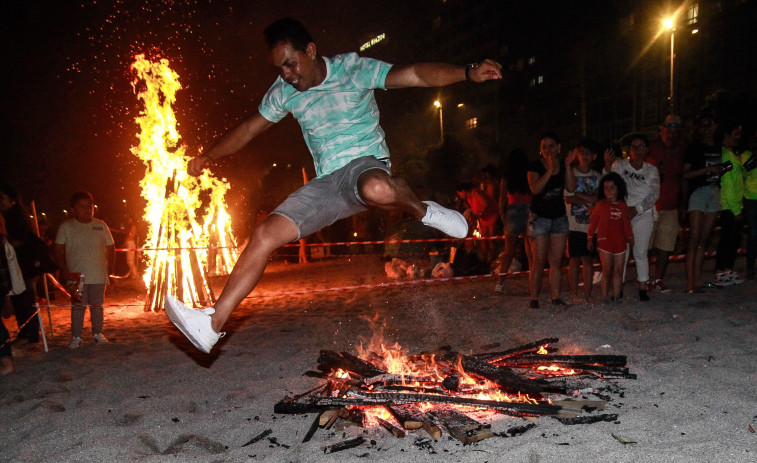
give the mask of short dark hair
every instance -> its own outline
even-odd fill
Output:
[[[270,51],[279,44],[283,42],[289,42],[295,50],[306,51],[307,45],[313,41],[312,37],[305,27],[299,21],[289,18],[283,18],[275,21],[268,26],[264,31],[265,39]]]
[[[456,192],[467,191],[474,189],[475,185],[471,182],[463,182],[457,185]]]
[[[639,140],[643,141],[646,146],[649,146],[649,140],[647,136],[641,133],[632,133],[624,137],[624,141],[627,145],[631,146],[630,145],[633,140]]]
[[[87,191],[83,190],[77,192],[72,195],[70,199],[70,203],[71,207],[74,207],[76,203],[82,200],[86,199],[90,201],[90,202],[94,202],[94,200],[92,194]]]
[[[602,144],[595,140],[587,138],[585,138],[578,143],[577,147],[586,149],[590,151],[594,154],[598,156],[602,155],[603,149]]]
[[[561,144],[561,141],[559,136],[556,132],[550,131],[543,133],[541,137],[540,136],[540,141],[545,139],[549,139],[553,140],[557,145]]]
[[[617,196],[617,200],[625,201],[628,195],[626,183],[621,175],[615,172],[610,172],[601,178],[597,188],[598,199],[606,199],[604,191],[604,186],[607,181],[611,182],[615,184],[618,191]]]

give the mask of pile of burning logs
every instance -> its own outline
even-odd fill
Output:
[[[549,347],[559,339],[548,338],[504,351],[470,355],[445,350],[438,354],[421,354],[408,356],[403,360],[416,371],[433,373],[393,374],[388,372],[380,355],[371,352],[369,361],[347,353],[322,350],[318,359],[318,371],[309,371],[304,375],[322,378],[327,382],[294,397],[287,397],[275,405],[273,412],[287,414],[313,413],[317,415],[303,441],[310,440],[319,427],[329,429],[339,420],[351,425],[368,426],[379,425],[396,437],[404,437],[407,431],[423,430],[435,439],[440,439],[443,430],[466,445],[496,435],[491,429],[490,419],[498,413],[528,419],[543,416],[553,417],[566,424],[575,424],[617,420],[617,414],[596,414],[594,410],[604,410],[610,398],[598,391],[618,391],[615,384],[598,389],[589,384],[593,381],[614,378],[636,379],[626,366],[626,357],[618,355],[556,355],[557,348]],[[325,448],[326,453],[359,446],[364,440],[360,437]],[[602,400],[576,400],[579,395],[593,394]],[[516,427],[507,431],[512,435],[519,433]]]

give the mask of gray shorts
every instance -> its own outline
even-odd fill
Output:
[[[368,209],[360,197],[357,184],[361,174],[373,169],[380,169],[391,175],[389,159],[379,160],[372,156],[365,156],[353,160],[345,166],[325,176],[313,179],[293,193],[271,213],[280,215],[290,220],[298,227],[299,233],[298,239],[308,236],[340,219],[348,217]]]

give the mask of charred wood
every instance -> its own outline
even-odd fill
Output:
[[[339,353],[329,350],[322,350],[318,359],[319,364],[318,369],[324,371],[340,369],[350,372],[363,377],[372,377],[380,375],[387,374],[387,372],[377,368],[373,365],[348,353]]]
[[[249,440],[248,442],[242,445],[242,447],[244,447],[255,443],[265,438],[271,434],[272,430],[271,429],[267,429],[258,435]]]
[[[565,425],[588,424],[605,421],[611,422],[617,420],[618,416],[617,414],[602,414],[600,415],[596,415],[580,416],[573,418],[562,418],[558,417],[554,419],[556,419]]]
[[[405,438],[405,431],[399,428],[390,422],[379,417],[376,418],[379,424],[393,435],[398,438]]]
[[[504,390],[511,393],[536,394],[543,392],[554,392],[565,393],[564,389],[558,389],[556,391],[554,386],[545,381],[527,379],[517,374],[507,367],[494,365],[472,357],[460,355],[462,367],[467,372],[486,379],[500,386]]]
[[[501,361],[496,363],[506,366],[519,366],[526,367],[536,365],[544,365],[548,364],[563,365],[596,365],[606,367],[625,367],[627,364],[627,357],[623,355],[529,355]]]
[[[456,375],[451,375],[442,380],[442,385],[446,390],[456,392],[459,390],[460,384],[460,377]]]
[[[517,416],[534,416],[555,414],[559,411],[560,407],[543,403],[536,404],[515,402],[502,402],[453,396],[447,396],[428,394],[384,393],[373,394],[356,391],[350,391],[351,397],[325,397],[316,399],[315,404],[326,407],[330,406],[367,405],[393,405],[426,402],[430,403],[460,405],[478,408],[488,408]]]
[[[452,437],[460,441],[465,445],[495,436],[490,429],[490,425],[480,423],[455,409],[448,406],[438,406],[428,413],[446,428]]]
[[[542,346],[558,342],[560,338],[546,338],[500,352],[476,354],[472,356],[478,359],[489,362],[496,362],[502,359],[518,356],[530,353],[535,353]]]
[[[359,446],[365,442],[365,439],[362,437],[358,437],[353,439],[348,440],[335,444],[330,445],[324,448],[324,453],[328,454],[353,448]]]
[[[413,404],[405,404],[389,405],[387,408],[397,421],[406,429],[418,429],[422,427],[424,421],[428,421],[424,412],[422,412],[420,408]]]

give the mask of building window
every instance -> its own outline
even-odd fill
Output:
[[[534,65],[536,61],[535,57],[533,56],[532,56],[528,58],[528,65]]]
[[[539,84],[543,84],[544,82],[544,77],[543,75],[539,75],[537,78],[537,83]]]
[[[477,127],[477,118],[474,117],[474,118],[467,119],[465,123],[466,129],[473,129]]]
[[[535,78],[531,78],[529,82],[529,88],[534,88],[536,85],[536,80]]]
[[[690,25],[696,24],[698,21],[698,10],[699,6],[698,3],[693,3],[695,4],[690,5],[687,10],[687,24]]]

